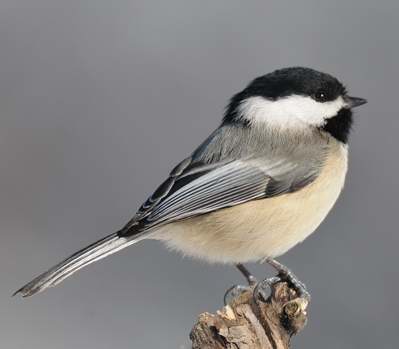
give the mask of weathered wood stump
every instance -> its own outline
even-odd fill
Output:
[[[307,320],[307,313],[308,299],[298,298],[296,292],[285,282],[279,282],[271,287],[271,293],[266,301],[254,300],[252,290],[246,291],[236,298],[229,304],[214,314],[208,313],[202,313],[190,334],[193,349],[289,349],[291,337],[303,329]]]

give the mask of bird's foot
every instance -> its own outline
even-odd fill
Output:
[[[239,285],[233,285],[225,292],[224,297],[224,305],[226,305],[232,302],[232,300],[238,297],[243,293],[252,289],[252,287],[251,286]]]
[[[268,280],[272,280],[274,282],[285,281],[289,283],[294,289],[299,297],[306,299],[309,303],[311,298],[310,294],[307,289],[305,284],[298,279],[292,272],[290,269],[276,260],[271,258],[268,258],[263,261],[267,263],[277,270],[278,274],[276,277],[279,280],[277,281],[273,278],[264,280],[260,283],[262,283]],[[271,286],[270,281],[265,283],[269,286]]]
[[[242,264],[236,264],[237,269],[240,271],[247,281],[248,285],[247,286],[243,285],[234,285],[232,286],[225,292],[224,297],[224,304],[226,305],[231,302],[234,298],[236,298],[242,294],[243,292],[248,291],[255,287],[255,286],[258,282],[257,280],[246,267]]]
[[[253,290],[253,296],[256,303],[259,299],[265,303],[268,297],[268,292],[273,286],[279,282],[283,281],[282,280],[279,276],[275,276],[273,277],[267,278],[261,281],[256,284]]]
[[[289,268],[277,261],[271,258],[267,258],[262,261],[267,263],[277,270],[278,274],[273,277],[267,278],[259,282],[257,280],[248,270],[243,264],[237,264],[236,266],[246,279],[248,283],[248,286],[240,285],[234,285],[227,290],[224,296],[224,304],[226,305],[241,294],[247,291],[252,291],[255,301],[259,300],[264,301],[268,298],[269,290],[277,283],[285,281],[294,289],[299,298],[303,298],[309,303],[311,297],[304,283],[299,280],[292,272]]]

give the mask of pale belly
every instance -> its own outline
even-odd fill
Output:
[[[347,170],[347,149],[339,144],[330,154],[319,176],[314,182],[297,192],[266,199],[261,199],[185,220],[169,224],[163,228],[154,237],[164,241],[173,249],[179,250],[184,254],[213,262],[232,263],[256,261],[265,257],[275,257],[284,253],[310,235],[322,222],[335,203],[343,187]]]

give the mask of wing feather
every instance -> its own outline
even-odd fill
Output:
[[[204,213],[237,204],[264,196],[269,177],[260,169],[256,167],[247,165],[239,161],[236,161],[213,171],[191,182],[184,187],[174,193],[157,206],[146,219],[148,224],[159,223],[173,219],[179,219]]]
[[[189,157],[184,160],[173,169],[166,181],[161,184],[154,193],[140,208],[136,214],[120,232],[119,236],[128,236],[145,233],[155,227],[220,209],[236,205],[253,200],[271,197],[298,190],[310,183],[318,176],[325,160],[327,145],[322,143],[305,142],[300,146],[294,147],[283,143],[276,147],[272,141],[272,136],[270,142],[263,133],[257,134],[252,129],[237,129],[232,126],[225,126],[218,129]]]

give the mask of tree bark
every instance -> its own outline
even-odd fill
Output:
[[[279,282],[271,287],[271,293],[266,301],[254,298],[252,290],[246,291],[236,298],[229,304],[216,312],[216,314],[206,313],[200,314],[198,320],[190,334],[193,349],[289,349],[291,337],[303,329],[307,320],[307,312],[308,300],[304,298],[298,298],[295,291],[285,282]]]

